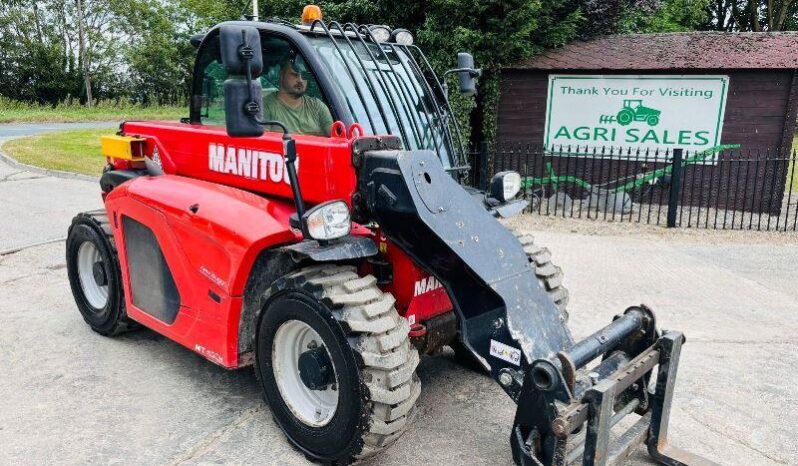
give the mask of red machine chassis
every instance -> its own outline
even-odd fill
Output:
[[[227,136],[224,128],[165,122],[130,122],[124,124],[121,134],[145,138],[145,156],[162,167],[164,175],[138,177],[114,189],[105,200],[118,250],[129,317],[198,353],[215,363],[227,368],[237,368],[248,364],[249,358],[239,352],[241,316],[247,280],[258,255],[270,249],[302,240],[302,234],[289,226],[289,217],[294,211],[291,193],[280,154],[282,150],[281,133],[267,133],[256,139],[236,140]],[[310,205],[339,198],[350,203],[356,188],[356,174],[352,162],[352,140],[342,137],[325,138],[297,135],[298,175],[304,200]],[[123,217],[129,218],[149,228],[156,238],[179,295],[180,307],[173,322],[165,322],[134,303]],[[452,305],[445,291],[435,279],[423,271],[377,231],[356,226],[353,234],[372,236],[385,260],[391,264],[392,280],[383,287],[394,294],[399,312],[413,324],[420,324],[433,317],[451,311]],[[108,160],[116,168],[129,168],[129,162]]]

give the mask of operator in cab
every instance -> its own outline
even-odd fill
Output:
[[[283,123],[291,133],[297,134],[329,137],[333,120],[327,105],[320,99],[307,95],[308,81],[303,74],[307,72],[300,58],[292,59],[288,58],[282,63],[279,75],[279,89],[265,95],[263,101],[264,117],[268,120],[274,120]],[[271,130],[277,131],[277,127]]]

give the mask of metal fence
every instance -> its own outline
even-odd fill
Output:
[[[795,152],[743,151],[732,149],[714,152],[700,152],[677,149],[673,151],[658,151],[638,149],[589,150],[572,147],[561,147],[551,150],[520,144],[497,146],[484,144],[472,153],[472,181],[484,187],[490,175],[506,170],[518,171],[522,177],[522,196],[530,201],[529,210],[535,214],[625,222],[634,222],[689,228],[795,231],[798,218],[798,178]]]

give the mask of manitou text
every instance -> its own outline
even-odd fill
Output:
[[[209,167],[211,171],[239,176],[252,179],[268,180],[276,183],[283,182],[290,185],[288,173],[285,167],[284,159],[281,154],[251,149],[240,148],[211,143],[209,147]],[[297,171],[299,171],[299,157],[297,157],[295,164]]]

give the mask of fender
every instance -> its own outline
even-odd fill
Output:
[[[129,314],[131,318],[193,350],[223,367],[232,368],[241,366],[239,355],[239,334],[243,297],[248,277],[255,261],[265,250],[299,241],[302,237],[290,228],[289,218],[294,209],[293,203],[280,199],[267,199],[239,189],[173,175],[164,175],[155,177],[142,176],[122,184],[107,195],[106,206],[118,248]],[[123,221],[127,216],[153,230],[179,294],[180,310],[173,322],[161,321],[133,304],[128,257]]]
[[[100,179],[100,185],[102,192],[106,195],[123,183],[135,178],[148,175],[147,170],[108,170],[103,173]]]

